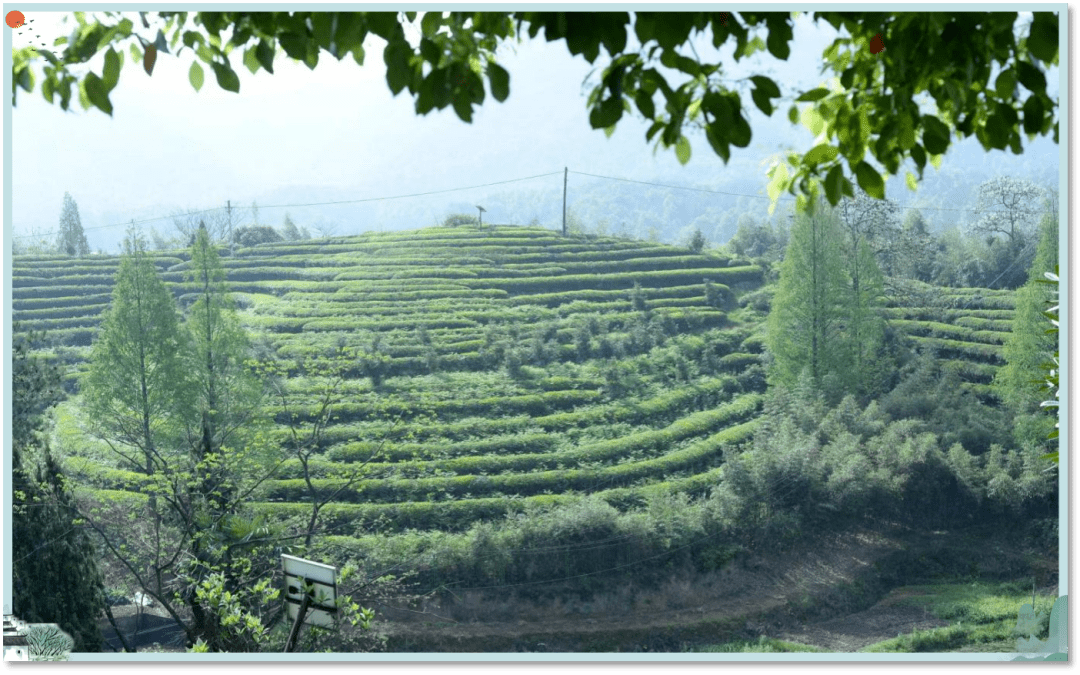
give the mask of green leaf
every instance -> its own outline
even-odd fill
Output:
[[[824,143],[816,146],[806,153],[803,158],[803,163],[814,165],[834,160],[838,153],[837,147]]]
[[[817,88],[804,93],[795,100],[798,102],[810,102],[822,99],[829,95],[829,90],[824,88]]]
[[[257,73],[260,67],[260,65],[255,55],[256,47],[252,47],[245,50],[243,61],[244,64],[253,75]]]
[[[925,152],[921,146],[915,145],[909,151],[913,160],[919,168],[920,175],[926,163],[926,156]]]
[[[390,43],[384,50],[384,61],[387,66],[386,79],[391,91],[395,96],[406,87],[411,77],[411,72],[408,62],[411,50],[406,43],[395,42]],[[456,103],[458,97],[455,95],[455,109],[461,117],[461,112]]]
[[[726,164],[730,158],[730,152],[727,143],[721,140],[721,133],[715,129],[720,125],[716,122],[706,126],[706,137],[711,146],[716,154],[722,158]]]
[[[760,76],[751,76],[750,79],[758,89],[761,89],[769,98],[777,98],[781,96],[781,93],[774,81],[767,77],[758,75]]]
[[[53,103],[53,99],[55,91],[55,80],[50,77],[46,77],[42,82],[42,94],[50,104]]]
[[[789,174],[785,162],[780,162],[770,170],[771,175],[771,179],[767,186],[767,193],[771,201],[775,203],[779,196],[787,187],[789,180]]]
[[[906,172],[906,178],[905,176],[907,187],[912,191],[916,191],[918,186],[916,176],[910,172]]]
[[[851,67],[846,69],[842,74],[840,80],[841,86],[847,89],[851,89],[854,82],[855,68]]]
[[[799,117],[799,111],[797,106],[792,105],[788,112],[788,116],[789,120],[792,124],[798,123]]]
[[[803,126],[810,130],[815,136],[819,135],[825,126],[825,121],[820,112],[812,107],[807,107],[802,114],[802,122]]]
[[[940,169],[941,163],[942,163],[943,155],[937,154],[931,154],[929,158],[931,165],[936,169]]]
[[[1018,61],[1017,65],[1019,81],[1030,91],[1034,93],[1041,93],[1045,91],[1046,86],[1046,82],[1044,74],[1032,64],[1026,61]]]
[[[639,89],[635,95],[635,102],[639,110],[644,117],[648,119],[655,119],[655,109],[651,94],[646,92],[642,89]]]
[[[856,177],[861,188],[870,196],[879,199],[884,199],[884,182],[880,174],[870,165],[865,161],[860,161],[855,168]]]
[[[1012,130],[1010,126],[1003,116],[996,113],[989,116],[985,124],[985,132],[991,147],[998,149],[1004,149],[1008,143]],[[934,152],[929,145],[927,147],[928,151]]]
[[[1023,110],[1024,115],[1023,122],[1025,132],[1029,134],[1036,134],[1041,131],[1044,121],[1044,109],[1042,101],[1038,95],[1031,94],[1024,103]]]
[[[611,97],[602,101],[590,110],[590,125],[595,129],[605,128],[616,124],[621,118],[624,109],[620,98]]]
[[[1034,12],[1034,17],[1027,43],[1028,48],[1032,54],[1045,63],[1055,62],[1058,52],[1059,31],[1057,14],[1053,12]]]
[[[197,92],[200,90],[204,82],[204,71],[197,61],[193,61],[190,69],[189,70],[189,81]]]
[[[773,107],[769,98],[762,89],[753,89],[751,95],[754,102],[761,111],[767,116],[771,116],[773,111]]]
[[[493,62],[488,63],[487,73],[491,88],[492,94],[497,101],[501,102],[505,101],[509,94],[509,75],[507,71],[498,64]]]
[[[468,123],[471,123],[471,116],[472,114],[470,102],[459,96],[453,98],[452,105],[456,113],[460,119]]]
[[[790,47],[789,43],[793,37],[791,25],[787,23],[787,15],[782,15],[777,19],[772,19],[772,15],[765,15],[769,17],[766,21],[768,26],[769,32],[766,42],[769,52],[778,59],[787,60],[790,54]]]
[[[18,85],[28,92],[32,92],[34,83],[34,76],[32,70],[27,66],[23,66],[18,72],[16,79]],[[14,91],[14,84],[13,86],[13,93]]]
[[[905,113],[901,113],[898,117],[897,143],[901,150],[909,150],[914,146],[916,141],[911,116]]]
[[[1013,98],[1014,94],[1015,86],[1017,79],[1015,69],[1009,68],[1000,73],[995,82],[995,91],[998,97],[1004,100]]]
[[[333,20],[333,14],[326,12],[311,12],[312,34],[318,46],[328,50],[333,38],[332,26]]]
[[[423,35],[427,37],[433,36],[438,30],[442,23],[443,16],[441,11],[428,11],[421,20],[421,30]]]
[[[95,74],[91,72],[84,78],[86,96],[90,103],[111,116],[112,112],[112,106],[108,97],[108,88],[102,80]]]
[[[675,151],[678,161],[683,165],[687,164],[691,156],[691,147],[688,139],[684,136],[681,135],[675,145]]]
[[[729,131],[729,136],[731,143],[738,147],[745,148],[749,145],[752,138],[752,131],[746,119],[741,116],[738,106],[732,110],[735,114],[733,125]]]
[[[114,49],[110,48],[105,52],[104,59],[104,64],[102,80],[107,92],[115,88],[117,83],[121,67],[120,57]]]
[[[273,46],[265,40],[261,40],[255,50],[255,55],[258,61],[267,72],[273,74],[273,63],[275,52]]]
[[[927,152],[933,155],[943,154],[949,146],[949,142],[950,132],[948,127],[936,117],[931,115],[923,115],[921,119],[923,126],[922,140]]]
[[[843,171],[841,165],[835,165],[828,173],[824,181],[824,185],[827,199],[834,206],[839,202],[841,195],[841,185],[843,178]]]
[[[239,92],[240,84],[237,74],[228,65],[217,62],[213,62],[211,65],[214,71],[219,85],[223,89],[237,93]]]

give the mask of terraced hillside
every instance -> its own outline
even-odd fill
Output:
[[[446,538],[479,522],[541,506],[574,502],[592,494],[621,510],[648,503],[649,495],[675,490],[701,495],[716,483],[725,452],[747,440],[760,420],[764,379],[761,332],[770,297],[760,267],[714,253],[695,254],[667,245],[609,238],[567,238],[535,227],[423,229],[242,248],[224,260],[228,281],[263,355],[287,366],[286,403],[300,425],[318,415],[317,396],[329,379],[309,371],[311,360],[347,347],[359,354],[346,368],[345,399],[321,435],[318,455],[309,463],[320,495],[337,494],[321,513],[336,545],[355,551],[369,550],[374,531],[384,540],[409,537],[408,551],[422,550],[415,537]],[[67,388],[77,394],[77,377],[110,294],[118,257],[16,257],[13,275],[14,319],[28,329],[49,331],[41,348],[50,350],[68,366]],[[986,397],[1012,317],[1012,292],[981,289],[944,289],[910,283],[904,295],[888,301],[889,323],[917,343],[934,347],[969,387]],[[66,467],[86,482],[119,498],[138,500],[141,476],[108,464],[88,443],[83,457],[68,456]],[[281,516],[311,511],[299,461],[292,460],[258,496],[257,510]],[[155,257],[155,262],[183,306],[191,289],[183,284],[186,251]],[[363,479],[343,490],[341,477],[370,459]],[[289,416],[281,413],[275,433],[285,442]]]

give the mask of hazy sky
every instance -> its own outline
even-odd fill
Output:
[[[151,77],[127,56],[117,88],[112,93],[113,117],[77,106],[67,113],[43,100],[39,89],[30,95],[21,90],[12,114],[13,220],[17,233],[55,230],[65,190],[75,196],[92,248],[120,238],[123,226],[95,232],[92,228],[167,215],[178,209],[202,209],[231,204],[245,208],[258,199],[264,222],[279,224],[285,209],[265,208],[275,204],[377,197],[462,187],[570,169],[642,180],[662,178],[691,185],[725,167],[701,137],[693,138],[694,156],[686,168],[679,165],[670,151],[654,154],[644,138],[645,124],[627,114],[611,139],[589,127],[582,82],[594,66],[568,54],[564,43],[530,40],[499,55],[511,76],[511,97],[500,105],[489,96],[469,126],[448,109],[417,117],[407,91],[394,98],[386,85],[379,38],[369,38],[367,60],[361,68],[349,56],[339,63],[324,52],[314,72],[278,53],[274,74],[247,72],[236,53],[232,60],[242,82],[239,95],[221,90],[207,67],[205,86],[196,94],[186,75],[194,54],[160,55]],[[772,75],[787,96],[820,84],[820,51],[837,35],[824,20],[815,25],[805,14],[797,19],[792,55],[785,64],[764,53],[735,64],[730,44],[721,51],[730,81],[760,71]],[[812,141],[808,131],[788,124],[784,101],[771,120],[758,111],[742,88],[754,135],[750,149],[733,149],[733,162],[725,169],[759,174],[763,188],[769,154],[788,144],[805,151]],[[60,14],[25,10],[42,40],[69,33],[71,24],[60,24]],[[516,185],[531,187],[561,185],[561,175]],[[30,37],[5,28],[5,37],[18,48]],[[703,59],[715,58],[716,50],[703,40],[696,45]],[[302,224],[307,211],[302,207],[287,209]],[[100,73],[100,56],[90,67]],[[166,220],[148,224],[168,229]],[[1048,78],[1056,89],[1056,68]],[[595,67],[607,64],[603,52]]]

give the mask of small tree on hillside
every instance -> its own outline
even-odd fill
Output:
[[[59,252],[71,256],[81,256],[88,255],[90,251],[81,222],[77,204],[70,194],[65,191],[64,201],[60,218],[56,247]]]
[[[281,232],[282,238],[287,241],[296,241],[302,238],[301,233],[299,229],[292,220],[289,214],[286,212],[283,221]]]
[[[178,211],[172,214],[171,219],[181,246],[189,247],[194,244],[196,234],[201,226],[205,226],[213,243],[227,242],[232,228],[230,218],[235,219],[236,214],[223,207],[213,209]]]
[[[695,229],[688,241],[687,247],[694,253],[700,253],[708,243],[704,235],[700,229]]]
[[[271,243],[283,241],[283,237],[274,228],[267,226],[247,226],[237,229],[234,233],[233,242],[239,245],[247,247],[265,243]]]
[[[998,288],[1016,288],[1023,284],[1032,258],[1032,247],[1028,245],[1032,240],[1042,211],[1040,202],[1046,195],[1045,191],[1029,181],[1005,177],[998,177],[985,182],[978,187],[976,209],[980,217],[971,227],[972,232],[983,235],[989,250],[989,265],[992,278],[986,281]]]
[[[976,211],[980,216],[971,229],[989,236],[1005,236],[1013,249],[1020,249],[1033,231],[1038,218],[1041,213],[1040,202],[1045,196],[1045,191],[1029,181],[1003,176],[983,182],[977,189]]]

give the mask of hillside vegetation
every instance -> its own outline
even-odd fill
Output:
[[[304,554],[332,562],[355,561],[371,576],[408,573],[425,590],[448,584],[480,587],[628,573],[655,574],[658,564],[688,563],[703,571],[721,569],[741,553],[865,515],[932,526],[1008,516],[1019,504],[1048,513],[1053,484],[1010,434],[1011,418],[996,404],[991,387],[1013,319],[1014,290],[944,288],[906,279],[886,296],[886,334],[899,366],[874,401],[824,401],[798,388],[788,397],[767,397],[764,327],[775,287],[768,265],[707,251],[608,237],[565,237],[539,228],[499,226],[428,229],[259,245],[222,258],[228,287],[274,391],[264,403],[263,446],[297,451],[251,494],[250,510],[275,528],[308,521],[314,505],[322,529]],[[80,382],[103,312],[109,304],[119,257],[94,255],[75,260],[57,256],[16,256],[13,274],[13,317],[25,330],[47,330],[34,347],[63,366],[70,399],[58,408],[55,438],[68,472],[89,496],[134,508],[147,499],[148,476],[120,463],[106,445],[82,432],[88,422],[79,408]],[[153,263],[182,308],[194,302],[198,288],[185,279],[190,253],[157,253]]]

